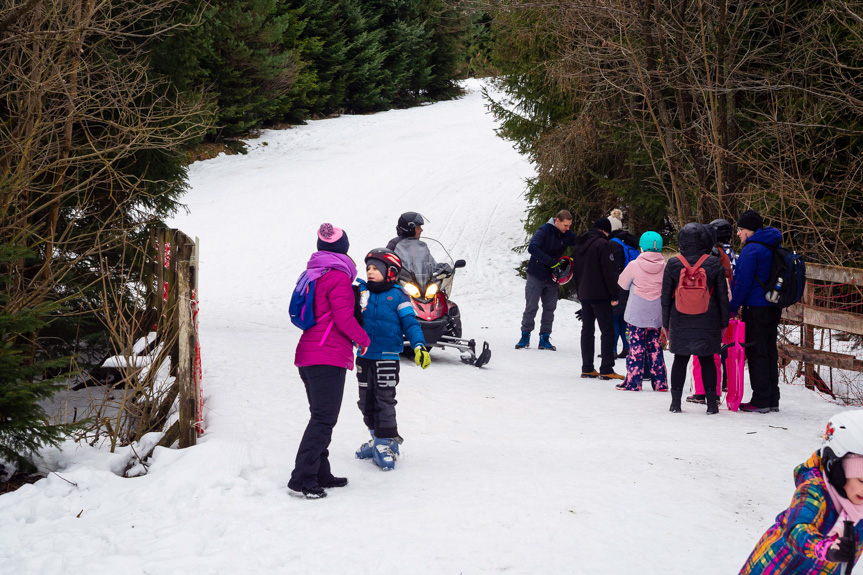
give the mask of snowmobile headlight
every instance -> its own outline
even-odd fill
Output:
[[[419,288],[415,285],[411,283],[407,283],[403,286],[405,290],[411,298],[419,298],[421,294]]]
[[[433,283],[426,289],[425,297],[429,299],[434,297],[435,295],[438,291],[438,285]]]

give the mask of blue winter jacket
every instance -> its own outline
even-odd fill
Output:
[[[371,293],[363,280],[358,280],[362,290],[369,294],[368,300],[363,312],[364,328],[372,341],[365,354],[359,356],[371,360],[397,360],[404,347],[404,336],[406,335],[412,347],[425,344],[421,327],[416,317],[409,299],[401,286],[396,285],[386,291],[379,293]]]
[[[781,243],[782,235],[778,229],[771,227],[763,227],[752,234],[738,254],[732,290],[732,296],[729,306],[731,313],[736,313],[741,306],[769,306],[773,305],[764,298],[764,290],[759,282],[766,284],[769,279],[772,262],[772,252],[768,247],[753,242],[762,242],[775,247]]]
[[[535,232],[528,246],[528,252],[531,256],[528,266],[527,273],[543,280],[552,280],[550,267],[562,257],[567,247],[574,245],[577,237],[571,230],[561,233],[553,223],[554,219],[543,225]]]

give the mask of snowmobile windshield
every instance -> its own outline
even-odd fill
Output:
[[[409,281],[415,281],[420,289],[425,292],[426,287],[441,276],[451,276],[453,271],[453,261],[442,244],[431,238],[407,238],[397,244],[394,251],[401,258],[403,269],[409,277]]]

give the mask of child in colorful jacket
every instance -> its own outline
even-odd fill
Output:
[[[400,438],[397,427],[395,410],[396,400],[396,386],[399,381],[399,355],[404,349],[405,335],[414,350],[416,363],[424,369],[430,365],[430,357],[425,345],[422,330],[417,320],[409,298],[396,282],[401,268],[401,260],[393,251],[383,248],[370,250],[365,259],[368,281],[361,283],[361,288],[368,292],[368,298],[363,310],[364,327],[372,342],[364,353],[357,353],[357,377],[359,385],[359,398],[358,405],[365,423],[371,434],[371,440],[362,445],[356,452],[356,458],[371,459],[384,470],[392,470],[399,453]]]
[[[857,561],[863,549],[859,543],[863,537],[863,463],[863,409],[839,414],[828,420],[823,447],[795,469],[796,490],[789,508],[778,515],[774,524],[761,538],[739,575],[777,575],[783,573],[803,575],[823,575],[840,573],[844,564]],[[845,536],[845,521],[853,523],[853,537]]]
[[[661,253],[663,245],[662,237],[657,232],[649,231],[642,234],[639,243],[642,253],[623,270],[618,280],[620,287],[631,292],[624,315],[629,334],[629,348],[626,360],[627,372],[624,382],[615,387],[620,390],[641,391],[645,364],[647,364],[653,377],[652,384],[655,391],[668,391],[667,374],[660,339],[660,332],[662,325],[662,313],[661,296],[664,270],[667,263]]]

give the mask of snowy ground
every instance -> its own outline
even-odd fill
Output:
[[[188,214],[172,223],[201,241],[201,327],[206,405],[206,433],[195,448],[181,451],[158,449],[148,475],[128,480],[114,474],[124,457],[86,448],[47,451],[45,465],[59,473],[0,498],[0,573],[292,573],[313,574],[392,573],[466,574],[489,573],[728,574],[737,572],[762,532],[788,503],[793,492],[792,469],[818,447],[825,420],[839,409],[800,387],[783,386],[782,413],[765,415],[727,412],[706,418],[703,407],[685,403],[683,415],[668,413],[669,394],[618,392],[609,381],[581,380],[575,303],[560,302],[553,336],[558,352],[515,351],[525,284],[513,271],[522,257],[510,250],[522,241],[523,179],[533,173],[528,163],[495,135],[476,82],[466,98],[413,109],[319,121],[289,130],[264,133],[243,156],[224,156],[192,166]],[[399,391],[399,428],[406,440],[395,472],[386,473],[352,455],[367,435],[355,404],[356,386],[350,372],[341,417],[330,448],[333,471],[350,478],[350,485],[317,502],[289,497],[285,486],[308,414],[302,385],[291,362],[299,333],[287,320],[288,295],[314,246],[316,226],[327,220],[347,230],[354,260],[393,237],[396,217],[405,210],[418,210],[429,220],[424,230],[469,263],[455,278],[454,299],[462,308],[466,336],[488,340],[494,353],[490,364],[480,370],[461,364],[455,351],[434,352],[432,367],[424,372],[405,361]]]

